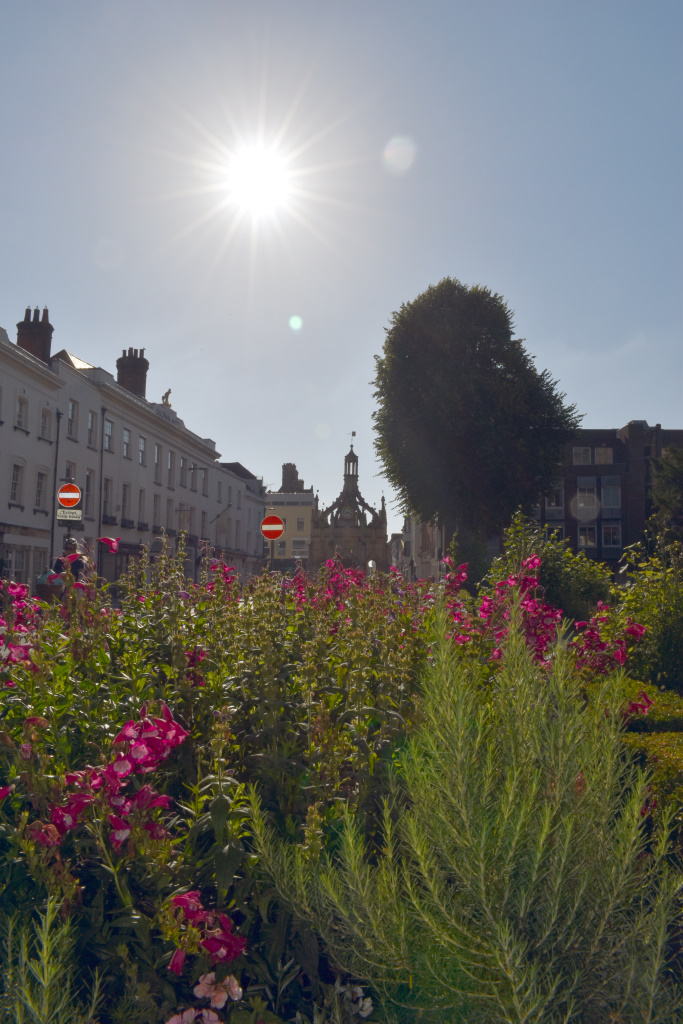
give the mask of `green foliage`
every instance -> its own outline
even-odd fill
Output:
[[[683,449],[671,447],[664,450],[660,459],[652,459],[652,473],[651,493],[652,503],[655,511],[654,520],[657,530],[666,541],[683,541]]]
[[[593,614],[598,601],[606,602],[610,596],[611,572],[603,563],[588,558],[581,552],[575,555],[566,541],[560,540],[556,534],[549,534],[535,521],[527,518],[521,510],[517,510],[503,536],[504,553],[494,561],[483,583],[484,590],[490,590],[498,580],[518,573],[524,560],[535,554],[540,557],[539,583],[543,587],[546,601],[561,610],[567,619],[587,620]]]
[[[50,895],[63,900],[77,934],[82,967],[101,970],[105,995],[102,1024],[163,1024],[179,1005],[197,1002],[191,993],[198,977],[212,969],[208,955],[194,949],[179,979],[168,968],[178,937],[167,911],[171,895],[198,889],[206,906],[228,914],[248,948],[230,967],[244,991],[244,999],[226,1006],[228,1018],[260,1012],[250,1001],[263,999],[273,1020],[322,1004],[335,979],[308,924],[293,918],[260,880],[245,830],[245,784],[256,784],[282,833],[314,846],[318,832],[338,829],[344,802],[376,816],[386,785],[381,767],[417,716],[416,679],[426,653],[426,583],[405,588],[401,576],[361,578],[327,566],[315,580],[262,576],[241,589],[224,565],[195,587],[182,577],[182,558],[164,550],[153,564],[145,558],[121,586],[119,611],[110,609],[105,593],[70,594],[68,608],[43,606],[29,633],[31,659],[11,665],[0,704],[0,785],[16,787],[0,801],[0,900],[7,911],[29,914]],[[145,781],[171,800],[170,810],[154,809],[147,823],[166,832],[157,836],[137,824],[125,844],[115,850],[106,800],[87,807],[57,845],[41,845],[33,828],[46,828],[70,791],[66,774],[111,762],[114,739],[127,722],[137,720],[144,704],[150,716],[159,715],[164,702],[189,735],[152,773],[135,781],[131,793]],[[293,960],[284,989],[277,970]],[[4,615],[12,626],[13,605],[10,601]]]
[[[547,371],[539,373],[520,339],[513,338],[512,313],[502,297],[481,286],[468,287],[456,279],[446,278],[393,313],[381,356],[376,356],[375,396],[379,404],[374,416],[376,436],[375,447],[387,478],[397,490],[404,512],[416,512],[425,521],[438,517],[450,524],[457,522],[463,544],[466,536],[502,528],[518,505],[532,506],[549,486],[561,460],[563,445],[574,436],[579,420],[574,407],[566,407]]]
[[[676,543],[669,545],[659,545],[656,553],[648,554],[642,544],[627,549],[622,577],[623,581],[614,592],[621,615],[647,627],[645,634],[633,653],[631,669],[633,675],[654,685],[674,690],[683,696],[683,546]]]
[[[94,1019],[100,1001],[99,980],[95,977],[88,1006],[83,1006],[78,992],[75,949],[75,931],[71,921],[59,919],[59,904],[53,899],[48,899],[45,911],[30,925],[20,923],[17,917],[5,917],[2,923],[4,938],[2,989],[0,993],[0,1024],[96,1024]]]
[[[361,817],[348,809],[337,851],[315,857],[275,836],[252,793],[255,838],[261,857],[282,897],[317,926],[338,965],[370,980],[380,997],[386,1021],[539,1022],[676,1021],[683,1005],[683,986],[671,975],[669,933],[683,921],[679,874],[666,864],[672,812],[665,812],[657,841],[649,851],[646,818],[640,813],[647,801],[649,777],[624,756],[620,677],[609,677],[582,703],[583,685],[560,642],[549,672],[535,664],[518,630],[511,632],[501,669],[491,685],[482,666],[445,640],[441,620],[424,688],[425,721],[398,757],[395,795],[385,805],[381,852],[370,856]]]

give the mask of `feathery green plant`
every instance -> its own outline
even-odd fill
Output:
[[[252,795],[253,830],[258,851],[281,896],[320,932],[336,965],[373,985],[386,1021],[465,1022],[469,1024],[672,1023],[683,1013],[683,987],[671,964],[670,933],[683,922],[681,875],[666,863],[671,815],[667,810],[655,847],[649,850],[644,814],[649,777],[623,751],[617,676],[608,677],[587,700],[560,638],[549,670],[535,664],[518,629],[511,628],[501,670],[493,684],[486,684],[481,666],[447,640],[444,610],[439,611],[431,663],[424,679],[424,722],[398,758],[394,798],[384,806],[384,848],[377,858],[369,854],[360,817],[347,809],[337,852],[317,854],[281,839],[267,824],[254,791]]]
[[[74,937],[71,921],[59,919],[60,902],[50,897],[45,910],[31,926],[25,923],[20,926],[16,917],[6,918],[3,924],[4,939],[3,964],[3,990],[0,996],[0,1024],[96,1024],[95,1016],[100,999],[99,978],[95,975],[88,1007],[82,1005],[76,992],[76,978],[74,968]]]

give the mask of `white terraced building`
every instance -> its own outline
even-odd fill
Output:
[[[117,377],[64,350],[51,354],[53,328],[47,310],[33,310],[17,326],[17,344],[11,342],[6,331],[0,327],[0,574],[20,582],[31,582],[61,550],[66,530],[89,545],[101,575],[113,582],[147,543],[158,548],[157,537],[164,531],[177,546],[179,531],[187,531],[186,574],[195,579],[202,554],[207,545],[237,568],[242,577],[261,570],[263,545],[259,527],[265,504],[264,483],[238,463],[220,464],[214,441],[189,431],[165,396],[158,404],[145,398],[148,363],[143,350],[129,348],[117,361]],[[57,520],[57,489],[68,480],[76,483],[82,491],[82,522]],[[97,537],[120,537],[119,551],[112,555]]]

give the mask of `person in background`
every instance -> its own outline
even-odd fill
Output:
[[[86,571],[85,559],[81,555],[78,548],[78,543],[76,539],[72,537],[67,537],[64,542],[64,555],[56,560],[53,570],[54,574],[61,574],[65,572],[67,565],[69,565],[71,573],[76,581],[84,579]]]

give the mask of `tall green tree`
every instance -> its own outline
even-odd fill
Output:
[[[539,373],[520,339],[513,338],[513,314],[502,297],[481,286],[468,287],[456,279],[446,278],[392,314],[382,355],[376,357],[375,395],[378,405],[374,415],[376,437],[375,445],[385,476],[397,490],[403,511],[417,513],[424,521],[438,517],[449,526],[456,526],[461,537],[476,537],[505,527],[517,506],[529,508],[548,489],[560,465],[563,446],[575,436],[580,418],[574,406],[566,406],[547,370]]]

